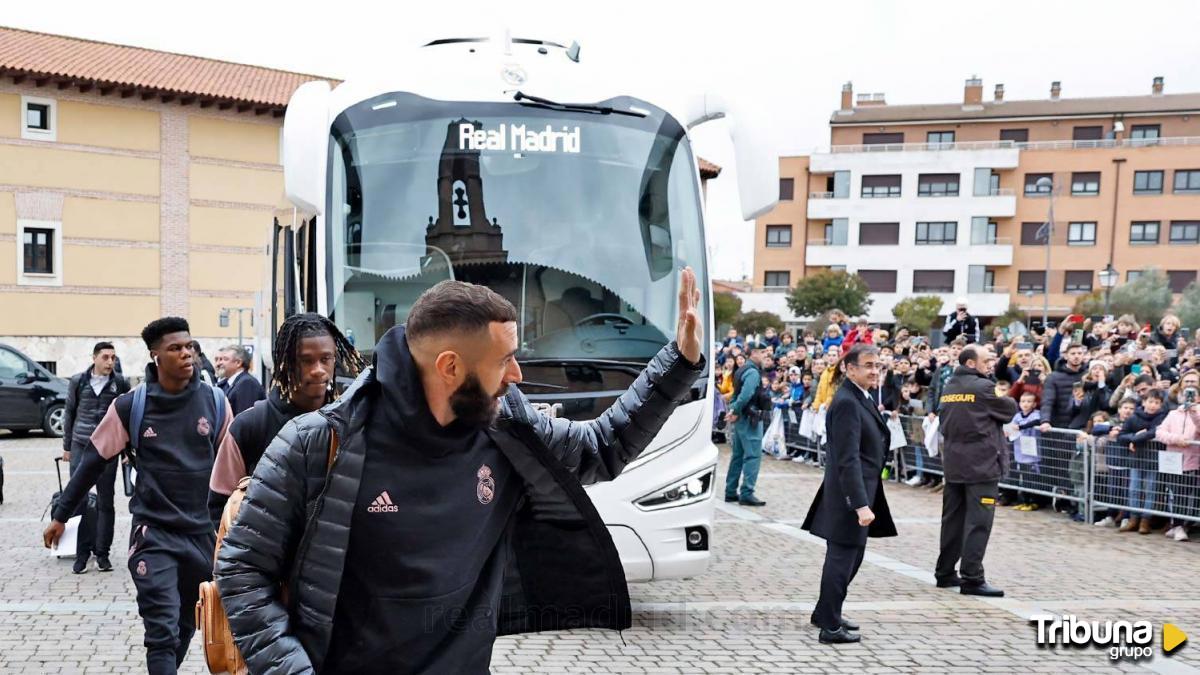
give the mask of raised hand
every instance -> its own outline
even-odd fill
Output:
[[[676,342],[681,353],[692,364],[700,363],[702,352],[702,329],[697,307],[700,299],[700,291],[697,287],[696,277],[690,266],[681,271],[679,289],[679,303]]]

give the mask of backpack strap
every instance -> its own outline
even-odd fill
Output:
[[[218,447],[221,439],[220,433],[224,426],[226,407],[226,399],[223,391],[217,387],[205,384],[209,389],[213,400],[215,411],[215,428],[213,432],[213,445],[214,449]]]
[[[330,445],[328,450],[327,467],[326,471],[327,475],[331,469],[336,457],[339,447],[339,440],[336,432],[331,426],[330,431]]]
[[[147,396],[147,392],[145,384],[141,384],[133,390],[133,399],[130,413],[128,431],[130,447],[136,452],[140,441],[141,425],[144,416]]]

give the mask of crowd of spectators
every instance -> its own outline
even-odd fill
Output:
[[[802,422],[806,411],[820,419],[840,381],[839,356],[854,343],[874,344],[881,351],[881,386],[874,392],[881,410],[892,419],[905,420],[910,444],[936,421],[942,389],[953,373],[962,348],[976,340],[987,348],[998,393],[1018,401],[1019,411],[1005,430],[1013,444],[1012,466],[1000,503],[1024,511],[1060,505],[1073,519],[1145,534],[1159,530],[1179,541],[1187,540],[1191,521],[1162,514],[1200,518],[1200,339],[1189,340],[1176,315],[1168,314],[1154,327],[1126,314],[1109,321],[1093,321],[1074,316],[1047,330],[1009,332],[1006,327],[983,327],[962,303],[945,320],[942,345],[934,347],[928,338],[900,326],[893,332],[833,309],[828,324],[793,333],[770,327],[757,337],[772,346],[773,353],[762,366],[762,379],[788,431],[790,460],[819,465],[819,440]],[[717,389],[727,402],[732,393],[734,372],[745,363],[743,336],[731,329],[716,349]],[[923,447],[905,454],[896,477],[914,488],[941,490],[941,472],[928,470],[930,460]],[[1082,514],[1084,457],[1093,463],[1094,491],[1107,502],[1127,507]]]

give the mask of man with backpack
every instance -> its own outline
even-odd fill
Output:
[[[77,470],[92,433],[115,399],[130,390],[129,382],[115,371],[116,353],[112,342],[99,342],[93,348],[93,365],[70,379],[64,415],[63,458],[69,462],[72,476]],[[90,555],[94,552],[98,571],[109,572],[113,570],[109,557],[115,526],[114,490],[116,477],[116,462],[106,465],[96,484],[97,498],[96,519],[92,519],[86,508],[80,528],[73,573],[85,574]]]
[[[339,370],[346,375],[355,376],[366,366],[361,357],[333,322],[320,314],[305,313],[291,316],[279,327],[273,346],[273,385],[266,399],[256,402],[251,408],[236,416],[230,427],[230,439],[219,448],[210,482],[209,508],[214,522],[219,522],[226,503],[244,477],[253,474],[256,465],[283,426],[298,415],[318,410],[335,399],[335,376]]]
[[[729,406],[730,412],[726,419],[734,422],[730,464],[727,474],[725,493],[725,502],[735,502],[745,506],[763,506],[766,502],[757,498],[754,492],[762,457],[762,442],[765,422],[769,420],[772,404],[769,391],[762,384],[761,366],[770,352],[770,346],[766,343],[751,341],[746,344],[750,354],[744,366],[735,373],[733,398]]]
[[[148,672],[153,675],[177,673],[195,631],[194,610],[200,583],[211,578],[215,539],[214,526],[207,508],[208,483],[220,441],[227,438],[233,414],[221,391],[200,382],[188,324],[183,318],[167,317],[149,323],[141,333],[153,361],[146,368],[146,384],[116,398],[96,427],[79,459],[79,464],[53,512],[53,520],[43,533],[46,547],[57,545],[67,521],[105,470],[123,455],[137,467],[130,508],[133,517],[128,565],[137,593],[138,610],[144,622]]]

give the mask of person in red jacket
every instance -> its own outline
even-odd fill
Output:
[[[843,352],[856,344],[874,345],[874,331],[870,329],[868,320],[863,316],[857,320],[855,328],[851,329],[844,338],[842,346]]]

